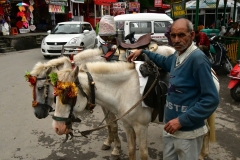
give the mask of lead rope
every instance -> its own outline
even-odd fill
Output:
[[[77,133],[80,133],[82,136],[87,137],[87,135],[88,135],[94,131],[99,130],[106,127],[110,125],[111,123],[116,122],[122,118],[130,112],[140,104],[146,97],[152,89],[156,83],[157,81],[158,73],[157,71],[156,76],[154,81],[144,96],[134,105],[126,112],[121,116],[110,122],[108,122],[110,123],[99,127],[88,130],[82,131],[82,132],[78,130],[77,129]]]

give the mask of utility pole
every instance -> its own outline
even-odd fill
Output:
[[[199,0],[196,0],[196,8],[195,21],[194,29],[197,30],[198,28],[199,14]]]
[[[217,29],[216,26],[217,28],[218,16],[218,12],[219,0],[217,0],[216,3],[215,17],[215,21],[214,28]]]
[[[224,23],[225,28],[226,26],[226,10],[227,0],[224,0],[224,17],[223,19]]]

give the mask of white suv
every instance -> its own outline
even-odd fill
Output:
[[[70,21],[66,22],[62,22],[57,24],[51,31],[47,31],[48,35],[42,41],[41,48],[41,52],[45,58],[49,58],[51,56],[60,56],[62,50],[63,44],[65,49],[63,54],[65,55],[78,53],[78,51],[75,51],[79,49],[79,48],[84,49],[94,48],[96,46],[97,42],[96,33],[92,27],[90,23],[81,21]],[[72,48],[69,51],[68,48]]]

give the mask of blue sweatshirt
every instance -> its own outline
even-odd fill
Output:
[[[177,55],[176,57],[177,51],[172,55],[167,57],[145,50],[141,51],[144,53],[157,65],[170,73],[170,77],[169,82],[168,91],[165,110],[165,117],[164,122],[166,123],[171,120],[178,117],[180,123],[182,127],[178,130],[185,131],[190,131],[205,126],[204,120],[208,118],[216,109],[219,103],[219,97],[218,92],[214,83],[213,78],[211,72],[211,65],[209,61],[205,55],[198,49],[195,49],[179,66],[175,67]]]

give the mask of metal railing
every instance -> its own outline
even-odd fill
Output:
[[[231,60],[232,63],[236,63],[238,59],[239,61],[240,59],[240,38],[236,37],[222,37],[222,40],[221,40],[223,44],[225,44],[227,51],[228,51],[227,54]]]

